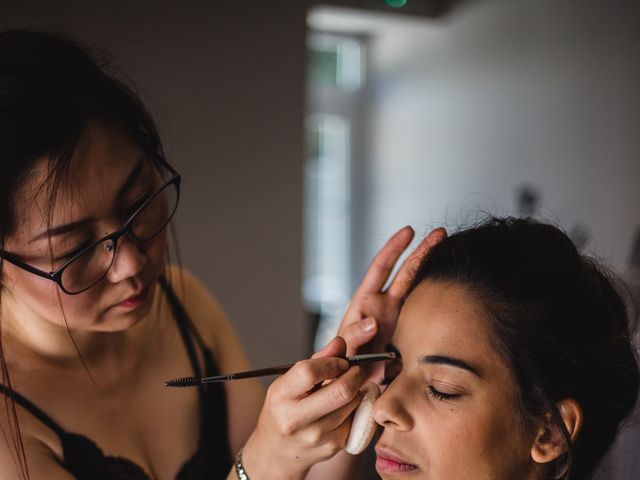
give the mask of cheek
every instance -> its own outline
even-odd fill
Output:
[[[23,304],[43,317],[57,324],[64,324],[64,319],[62,315],[63,310],[69,325],[76,324],[75,320],[81,312],[85,314],[97,306],[96,298],[89,293],[74,296],[70,296],[58,291],[57,285],[51,281],[34,275],[21,269],[5,263],[3,266],[2,285],[10,295],[17,299]]]
[[[9,293],[17,298],[26,299],[30,302],[37,301],[36,303],[51,303],[52,299],[57,299],[56,294],[57,287],[54,282],[40,277],[26,271],[11,264],[4,262],[2,268],[2,287]]]
[[[455,478],[467,480],[484,478],[499,479],[517,478],[508,476],[520,469],[526,458],[526,451],[524,439],[517,428],[515,410],[510,404],[493,402],[470,405],[443,405],[438,414],[431,416],[431,420],[421,425],[420,443],[431,469],[432,478]]]
[[[153,265],[164,264],[168,242],[166,229],[151,240],[144,243],[143,248],[144,252],[148,259]]]
[[[500,479],[505,478],[516,478],[513,473],[520,471],[525,465],[529,456],[526,439],[520,430],[517,419],[516,407],[508,402],[494,402],[490,408],[476,414],[475,419],[475,427],[466,429],[466,437],[460,440],[461,444],[468,443],[471,449],[476,452],[475,459],[479,471],[486,472],[488,478]]]
[[[58,322],[65,326],[67,325],[71,328],[81,328],[93,322],[95,318],[99,316],[101,312],[98,307],[99,303],[99,298],[91,290],[77,295],[70,296],[60,293],[60,300],[56,295],[52,303],[52,308],[57,313],[59,321]]]
[[[475,456],[482,450],[492,436],[489,431],[486,420],[474,410],[464,406],[450,406],[443,405],[430,423],[423,428],[428,434],[425,439],[425,444],[440,450],[439,454],[440,458],[446,458],[450,460],[462,454],[466,457]]]

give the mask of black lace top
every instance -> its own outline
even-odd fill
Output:
[[[79,480],[151,480],[149,474],[136,463],[126,458],[106,455],[94,441],[83,435],[65,431],[60,425],[42,410],[20,394],[0,384],[0,392],[10,396],[19,404],[35,416],[59,436],[63,450],[63,467]],[[225,479],[232,463],[227,431],[226,400],[222,383],[210,383],[199,386],[201,417],[201,428],[198,451],[184,463],[177,475],[175,480]],[[211,352],[205,345],[173,291],[164,278],[160,278],[160,283],[169,301],[191,362],[194,376],[209,376],[219,374]],[[203,375],[197,357],[196,348],[200,350],[204,359],[205,371]]]

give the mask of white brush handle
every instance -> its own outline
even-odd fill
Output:
[[[345,451],[350,454],[355,455],[362,453],[367,447],[371,441],[377,428],[377,425],[373,417],[373,406],[380,394],[379,386],[373,382],[367,382],[361,390],[362,400],[355,412],[352,423],[348,439],[345,447]]]

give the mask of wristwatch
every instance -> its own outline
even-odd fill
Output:
[[[235,468],[238,479],[239,480],[250,480],[249,476],[247,474],[242,463],[242,448],[237,454],[235,460]]]

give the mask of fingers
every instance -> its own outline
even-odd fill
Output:
[[[299,361],[284,375],[274,382],[274,391],[280,401],[297,398],[304,398],[309,393],[316,390],[324,381],[333,379],[339,376],[349,369],[349,364],[344,358],[346,351],[346,344],[344,339],[338,336],[333,339],[322,349],[317,352],[308,360]]]
[[[306,360],[297,362],[287,373],[274,381],[270,390],[273,396],[273,400],[277,402],[289,401],[293,399],[300,399],[306,397],[308,392],[316,386],[326,380],[336,378],[345,372],[350,368],[349,364],[344,358],[334,357],[319,358]]]
[[[344,355],[346,347],[344,339],[337,337],[312,358],[297,363],[285,374],[274,381],[270,387],[256,429],[248,441],[249,452],[254,455],[253,459],[269,457],[277,465],[282,465],[280,478],[303,478],[309,466],[332,456],[344,447],[351,423],[350,416],[359,404],[359,390],[364,381],[364,372],[360,366],[350,367],[346,359],[328,355]],[[315,385],[334,379],[313,393],[305,393]]]
[[[429,233],[420,243],[416,249],[411,254],[403,263],[388,289],[387,292],[390,296],[396,299],[402,299],[408,293],[414,278],[415,274],[421,263],[428,253],[430,249],[446,237],[446,230],[443,228],[436,228]]]
[[[361,394],[358,393],[350,402],[336,410],[322,417],[315,422],[323,431],[332,431],[341,427],[345,422],[350,417],[360,404],[362,399]]]
[[[279,422],[286,434],[294,434],[324,418],[331,428],[325,426],[327,430],[332,430],[356,408],[359,391],[366,377],[361,366],[353,366],[345,373],[313,393],[307,394],[308,388],[300,385],[313,385],[321,382],[323,378],[335,378],[328,376],[327,371],[332,371],[329,375],[333,375],[331,362],[337,360],[348,366],[347,362],[343,359],[332,357],[298,362],[292,369],[273,383],[269,390],[266,404],[275,405],[289,411],[285,416],[281,416]]]
[[[362,320],[345,325],[341,330],[340,334],[344,339],[348,347],[347,354],[350,355],[357,353],[358,348],[366,344],[373,339],[379,330],[377,321],[373,317],[369,317]]]
[[[322,457],[327,458],[332,456],[345,447],[351,425],[353,412],[357,409],[361,401],[360,395],[357,395],[353,400],[339,409],[326,415],[302,429],[295,424],[291,424],[287,426],[288,430],[295,432],[298,436],[297,446],[306,446],[319,448],[324,452]]]
[[[323,417],[330,412],[340,409],[354,400],[358,395],[360,388],[364,382],[365,378],[365,373],[362,367],[354,366],[342,375],[312,394],[300,400],[299,404],[300,420],[305,423],[309,424]]]
[[[415,233],[412,228],[408,226],[398,231],[391,237],[377,254],[368,269],[356,293],[368,292],[379,292],[384,286],[395,264],[400,256],[411,242]]]

